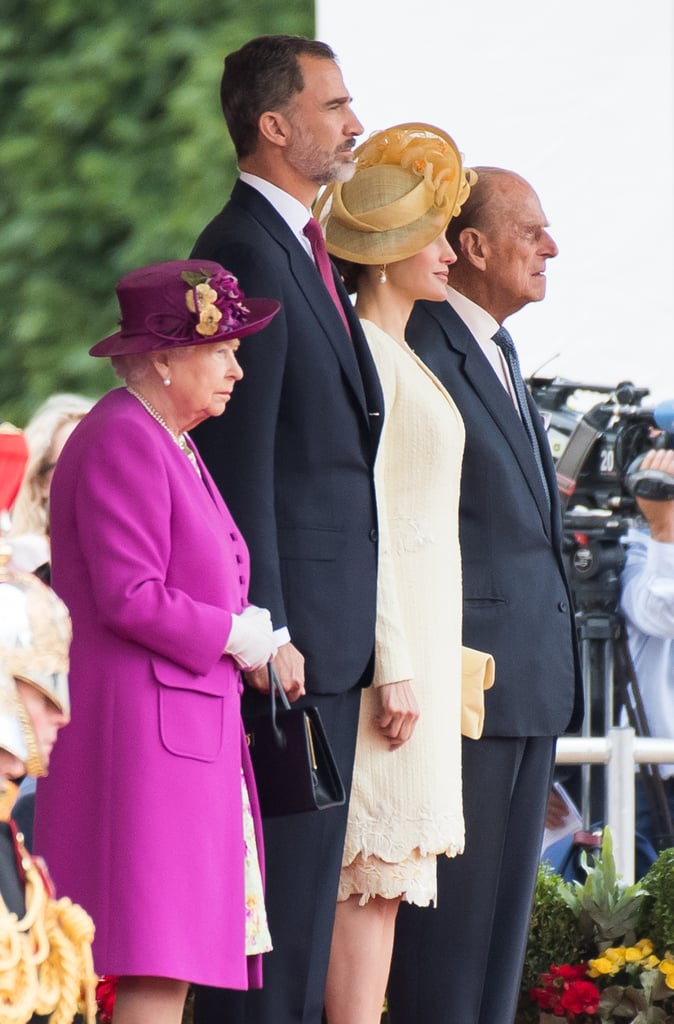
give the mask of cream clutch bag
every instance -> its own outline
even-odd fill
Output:
[[[492,655],[463,646],[462,651],[462,707],[461,730],[463,736],[473,739],[479,739],[483,731],[485,712],[484,691],[492,687],[495,679],[495,663]]]

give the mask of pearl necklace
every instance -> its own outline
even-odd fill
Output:
[[[171,429],[166,421],[151,403],[142,395],[133,388],[127,385],[127,390],[131,395],[137,399],[146,410],[169,434],[177,446],[187,457],[199,476],[201,476],[201,472],[194,452],[189,445],[184,433],[177,434]]]

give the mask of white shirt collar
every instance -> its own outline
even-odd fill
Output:
[[[290,194],[267,180],[248,172],[240,171],[240,180],[256,190],[266,198],[287,224],[290,229],[300,242],[305,250],[311,255],[311,248],[307,238],[303,233],[303,229],[311,217],[311,211]]]
[[[493,316],[473,301],[452,287],[448,286],[448,301],[472,333],[504,388],[512,395],[512,388],[507,368],[501,351],[493,340],[493,336],[500,326]]]
[[[499,328],[498,322],[485,310],[470,299],[452,287],[448,285],[448,301],[466,324],[480,345],[484,347],[487,342],[493,343],[493,336]]]

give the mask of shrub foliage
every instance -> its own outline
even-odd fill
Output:
[[[264,31],[314,35],[312,0],[247,0],[221,0],[216,6],[208,0],[55,0],[4,0],[0,31],[0,104],[2,127],[0,146],[0,216],[0,308],[3,336],[0,348],[0,416],[22,425],[42,398],[59,389],[98,395],[114,381],[108,367],[86,355],[91,344],[115,328],[117,313],[113,284],[124,272],[148,262],[186,257],[201,226],[225,203],[235,174],[235,162],[219,105],[218,87],[224,54]]]

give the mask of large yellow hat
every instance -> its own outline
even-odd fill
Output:
[[[405,259],[417,253],[441,234],[466,200],[475,177],[474,172],[463,168],[461,155],[452,138],[440,129],[423,123],[405,123],[374,133],[354,151],[356,171],[350,181],[333,183],[319,196],[314,215],[322,223],[328,251],[334,256],[359,264],[374,265],[390,263]]]

